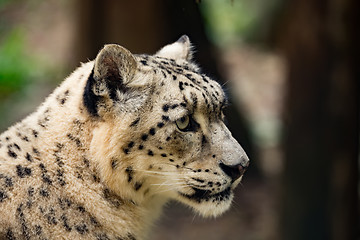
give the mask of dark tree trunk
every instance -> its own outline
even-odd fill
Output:
[[[344,1],[328,0],[290,0],[283,9],[283,15],[279,22],[275,40],[276,45],[284,55],[289,64],[287,97],[285,117],[285,169],[283,178],[282,215],[282,236],[284,240],[323,239],[356,239],[358,232],[357,186],[358,166],[359,100],[358,96],[359,84],[359,67],[356,63],[359,57],[359,39],[356,27],[359,20],[359,2],[355,0]]]

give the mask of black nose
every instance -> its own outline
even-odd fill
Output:
[[[244,166],[240,164],[232,165],[226,165],[222,163],[220,163],[220,167],[227,175],[231,177],[232,181],[234,181],[241,177],[244,173],[246,170],[248,166]]]

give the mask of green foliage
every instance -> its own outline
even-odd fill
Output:
[[[0,0],[0,9],[10,3],[10,0]]]
[[[239,41],[261,42],[268,28],[268,25],[273,14],[278,5],[279,0],[265,0],[267,1],[259,0],[207,0],[202,2],[199,5],[205,19],[207,34],[216,44],[223,46],[235,42]]]
[[[3,40],[0,46],[0,100],[1,100],[16,92],[23,90],[29,83],[34,76],[32,69],[36,67],[36,61],[29,56],[25,53],[24,44],[24,38],[22,32],[18,30],[10,33]]]

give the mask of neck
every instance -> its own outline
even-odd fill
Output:
[[[27,161],[35,166],[42,163],[48,167],[47,172],[54,173],[52,186],[62,186],[61,193],[73,201],[86,206],[91,215],[95,216],[101,224],[114,232],[123,232],[126,228],[139,238],[143,238],[152,222],[158,216],[165,201],[154,196],[150,196],[145,199],[143,192],[136,192],[131,189],[131,193],[117,189],[118,185],[110,184],[112,175],[108,175],[103,170],[107,160],[105,156],[98,155],[96,143],[94,136],[94,131],[101,135],[99,123],[91,117],[83,106],[82,97],[86,81],[88,76],[82,76],[80,71],[76,71],[58,88],[47,99],[34,113],[2,134],[0,138],[21,139],[21,153],[15,147],[7,154],[13,154],[14,158],[20,159],[20,155],[31,155]],[[81,68],[88,68],[90,74],[91,65],[86,64]],[[117,174],[125,174],[123,178],[127,178],[125,171],[118,171]],[[135,196],[141,193],[141,198]],[[92,204],[87,204],[89,200]]]

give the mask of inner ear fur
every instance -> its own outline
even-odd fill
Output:
[[[111,89],[116,88],[120,90],[126,90],[126,85],[131,81],[135,74],[137,66],[137,63],[132,53],[128,50],[118,45],[114,44],[108,44],[110,45],[105,45],[103,49],[99,52],[95,60],[94,73],[94,79],[98,81],[105,81],[106,85]]]
[[[117,92],[121,92],[123,93],[127,92],[129,88],[127,86],[129,82],[133,79],[137,68],[137,63],[134,56],[127,49],[115,44],[105,45],[105,46],[98,54],[94,62],[94,66],[86,84],[83,95],[83,102],[85,107],[92,116],[99,116],[99,103],[109,98],[116,101],[118,99]]]

